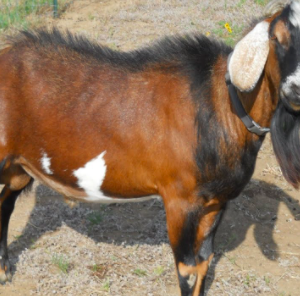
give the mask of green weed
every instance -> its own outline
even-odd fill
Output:
[[[228,257],[228,259],[234,266],[236,263],[236,257]]]
[[[0,19],[0,29],[4,30],[11,26],[17,25],[23,27],[28,25],[28,21],[26,19],[28,15],[33,14],[37,14],[41,8],[46,6],[50,7],[51,0],[27,0],[21,1],[15,4],[9,0],[5,0],[1,2]]]
[[[95,264],[94,264],[91,269],[92,269],[93,272],[98,272],[103,270],[103,267],[101,265]]]
[[[156,276],[161,276],[164,272],[164,267],[162,266],[157,266],[154,270],[154,274],[158,275]]]
[[[265,276],[264,275],[264,280],[267,285],[269,285],[271,281],[269,277]]]
[[[107,292],[109,292],[110,288],[110,284],[109,279],[102,285],[103,290]]]
[[[267,5],[265,4],[269,1],[267,0],[255,0],[255,3],[262,6]]]
[[[111,260],[115,261],[119,259],[117,257],[112,255],[111,258]]]
[[[38,247],[36,243],[36,240],[35,239],[31,239],[31,243],[29,249],[31,249],[32,250],[37,248]]]
[[[96,16],[91,13],[88,14],[88,18],[91,22],[92,21],[96,19]]]
[[[218,27],[212,30],[212,33],[218,37],[223,39],[226,44],[233,47],[235,45],[237,38],[240,34],[243,31],[244,27],[243,25],[233,25],[231,28],[230,24],[225,21],[221,21],[219,22],[218,23]]]
[[[52,263],[58,267],[62,273],[67,274],[69,269],[70,265],[67,259],[62,255],[54,254],[52,257]]]
[[[247,274],[245,280],[244,279],[244,283],[246,286],[250,286],[251,282],[254,282],[256,280],[256,276],[255,275],[251,275]]]
[[[103,220],[103,214],[100,212],[93,212],[87,215],[87,219],[92,226],[99,225]]]
[[[135,274],[139,276],[140,277],[148,275],[146,274],[148,273],[144,270],[138,269],[136,269],[132,272]]]
[[[244,281],[244,284],[248,286],[250,286],[250,277],[251,276],[247,275]]]
[[[237,4],[237,8],[238,6],[239,8],[243,6],[246,2],[246,0],[239,0],[241,1]]]
[[[23,28],[25,29],[37,22],[39,20],[38,16],[47,13],[51,15],[53,11],[53,0],[24,0],[16,1],[6,0],[2,0],[0,6],[0,30],[6,30],[11,27],[18,28]],[[59,10],[62,11],[66,6],[68,0],[59,0]]]

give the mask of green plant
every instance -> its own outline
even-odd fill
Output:
[[[91,22],[92,21],[96,19],[96,16],[91,13],[88,14],[88,18]]]
[[[27,25],[26,17],[31,14],[37,14],[40,7],[47,5],[49,6],[49,2],[52,0],[25,0],[14,3],[9,0],[5,0],[1,2],[0,19],[0,29],[6,29],[10,26],[14,25],[23,26],[23,27]]]
[[[39,20],[38,16],[43,14],[47,13],[51,14],[53,10],[53,0],[21,0],[17,1],[5,0],[0,1],[0,30],[6,30],[11,27],[20,28],[27,28]],[[61,12],[66,6],[68,0],[59,0],[59,8]]]
[[[92,226],[97,225],[99,225],[103,220],[103,214],[99,212],[93,212],[87,215],[87,219]]]
[[[109,292],[110,288],[110,283],[108,278],[106,281],[102,286],[103,290],[107,292]]]
[[[233,47],[235,44],[235,40],[233,38],[229,37],[225,39],[225,43],[229,46]]]
[[[240,1],[237,5],[237,7],[242,7],[246,2],[246,0],[240,0]]]
[[[246,286],[250,286],[250,283],[255,281],[256,280],[256,276],[255,275],[251,275],[247,274],[245,280],[244,279],[244,283]]]
[[[144,270],[138,269],[136,269],[132,272],[135,274],[139,276],[140,277],[148,275],[146,274],[148,273]]]
[[[228,259],[234,266],[236,263],[236,257],[228,257]]]
[[[37,248],[38,246],[36,244],[36,240],[35,239],[31,239],[31,243],[29,248],[32,250]]]
[[[233,25],[231,28],[230,24],[223,20],[218,22],[218,27],[212,30],[212,33],[218,37],[223,39],[226,44],[230,46],[234,46],[235,43],[237,38],[240,34],[243,31],[244,27],[243,25]]]
[[[250,278],[249,274],[247,274],[245,279],[244,282],[245,285],[250,286]]]
[[[103,270],[103,266],[96,264],[94,264],[91,269],[92,269],[93,272],[98,272]]]
[[[158,266],[154,269],[154,273],[158,276],[162,275],[164,272],[164,267],[162,266]]]
[[[264,277],[265,282],[268,286],[269,285],[271,281],[269,277],[265,276]]]
[[[67,258],[62,255],[57,254],[53,254],[52,259],[52,263],[58,267],[62,273],[67,274],[69,269],[70,264],[69,263],[67,259]]]
[[[255,3],[262,6],[267,5],[265,4],[269,1],[265,0],[255,0]]]

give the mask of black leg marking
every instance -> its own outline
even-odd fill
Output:
[[[0,195],[1,209],[1,227],[0,250],[0,265],[1,269],[0,278],[0,283],[3,283],[8,280],[11,280],[11,268],[8,256],[7,243],[8,227],[10,218],[14,208],[17,198],[22,191],[23,190],[15,191],[11,191],[5,186],[2,191]]]
[[[183,276],[180,272],[179,264],[182,263],[187,266],[194,267],[198,266],[203,262],[208,261],[211,257],[213,253],[213,249],[214,237],[218,226],[221,220],[222,215],[224,211],[221,209],[215,217],[213,224],[201,245],[201,246],[198,252],[195,252],[195,246],[197,238],[197,233],[199,225],[201,222],[201,218],[203,215],[203,210],[204,209],[200,208],[196,211],[190,212],[187,217],[184,227],[182,228],[182,232],[181,237],[177,246],[175,250],[175,258],[176,260],[178,277],[181,290],[182,296],[194,296],[195,293],[194,288],[194,283],[198,275],[193,275]],[[199,296],[204,296],[205,286],[205,280],[206,276],[205,275],[202,281],[201,288]]]
[[[214,249],[214,240],[217,229],[223,215],[225,207],[217,214],[217,215],[208,235],[202,244],[198,254],[198,258],[200,259],[200,262],[207,261],[209,258],[212,253],[213,255]],[[205,286],[206,276],[205,276],[202,281],[201,289],[200,294],[199,296],[204,296],[205,290]]]
[[[196,234],[200,218],[201,210],[190,212],[187,216],[185,224],[182,230],[181,237],[177,246],[174,253],[176,261],[179,283],[181,291],[181,296],[191,296],[193,292],[193,286],[189,282],[190,277],[185,275],[185,277],[181,275],[178,269],[178,265],[180,262],[186,265],[191,266],[196,266],[196,261],[194,251],[194,245],[196,238]]]
[[[200,262],[205,261],[207,261],[209,257],[213,252],[214,239],[217,228],[220,222],[223,215],[224,209],[221,209],[219,213],[216,215],[215,220],[210,230],[202,244],[200,249],[198,253],[198,257],[200,261]]]

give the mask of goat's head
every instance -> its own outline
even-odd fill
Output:
[[[279,86],[279,96],[286,108],[292,112],[300,112],[300,1],[277,1],[271,1],[266,9],[269,16],[256,25],[236,46],[229,64],[229,71],[233,84],[242,91],[251,91],[256,85],[262,74],[271,50],[276,54],[277,62],[279,69],[273,69],[273,72],[280,71],[281,82]]]

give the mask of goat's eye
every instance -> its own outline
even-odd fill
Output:
[[[273,37],[272,35],[270,39],[273,40],[277,40],[277,38],[274,34]]]

